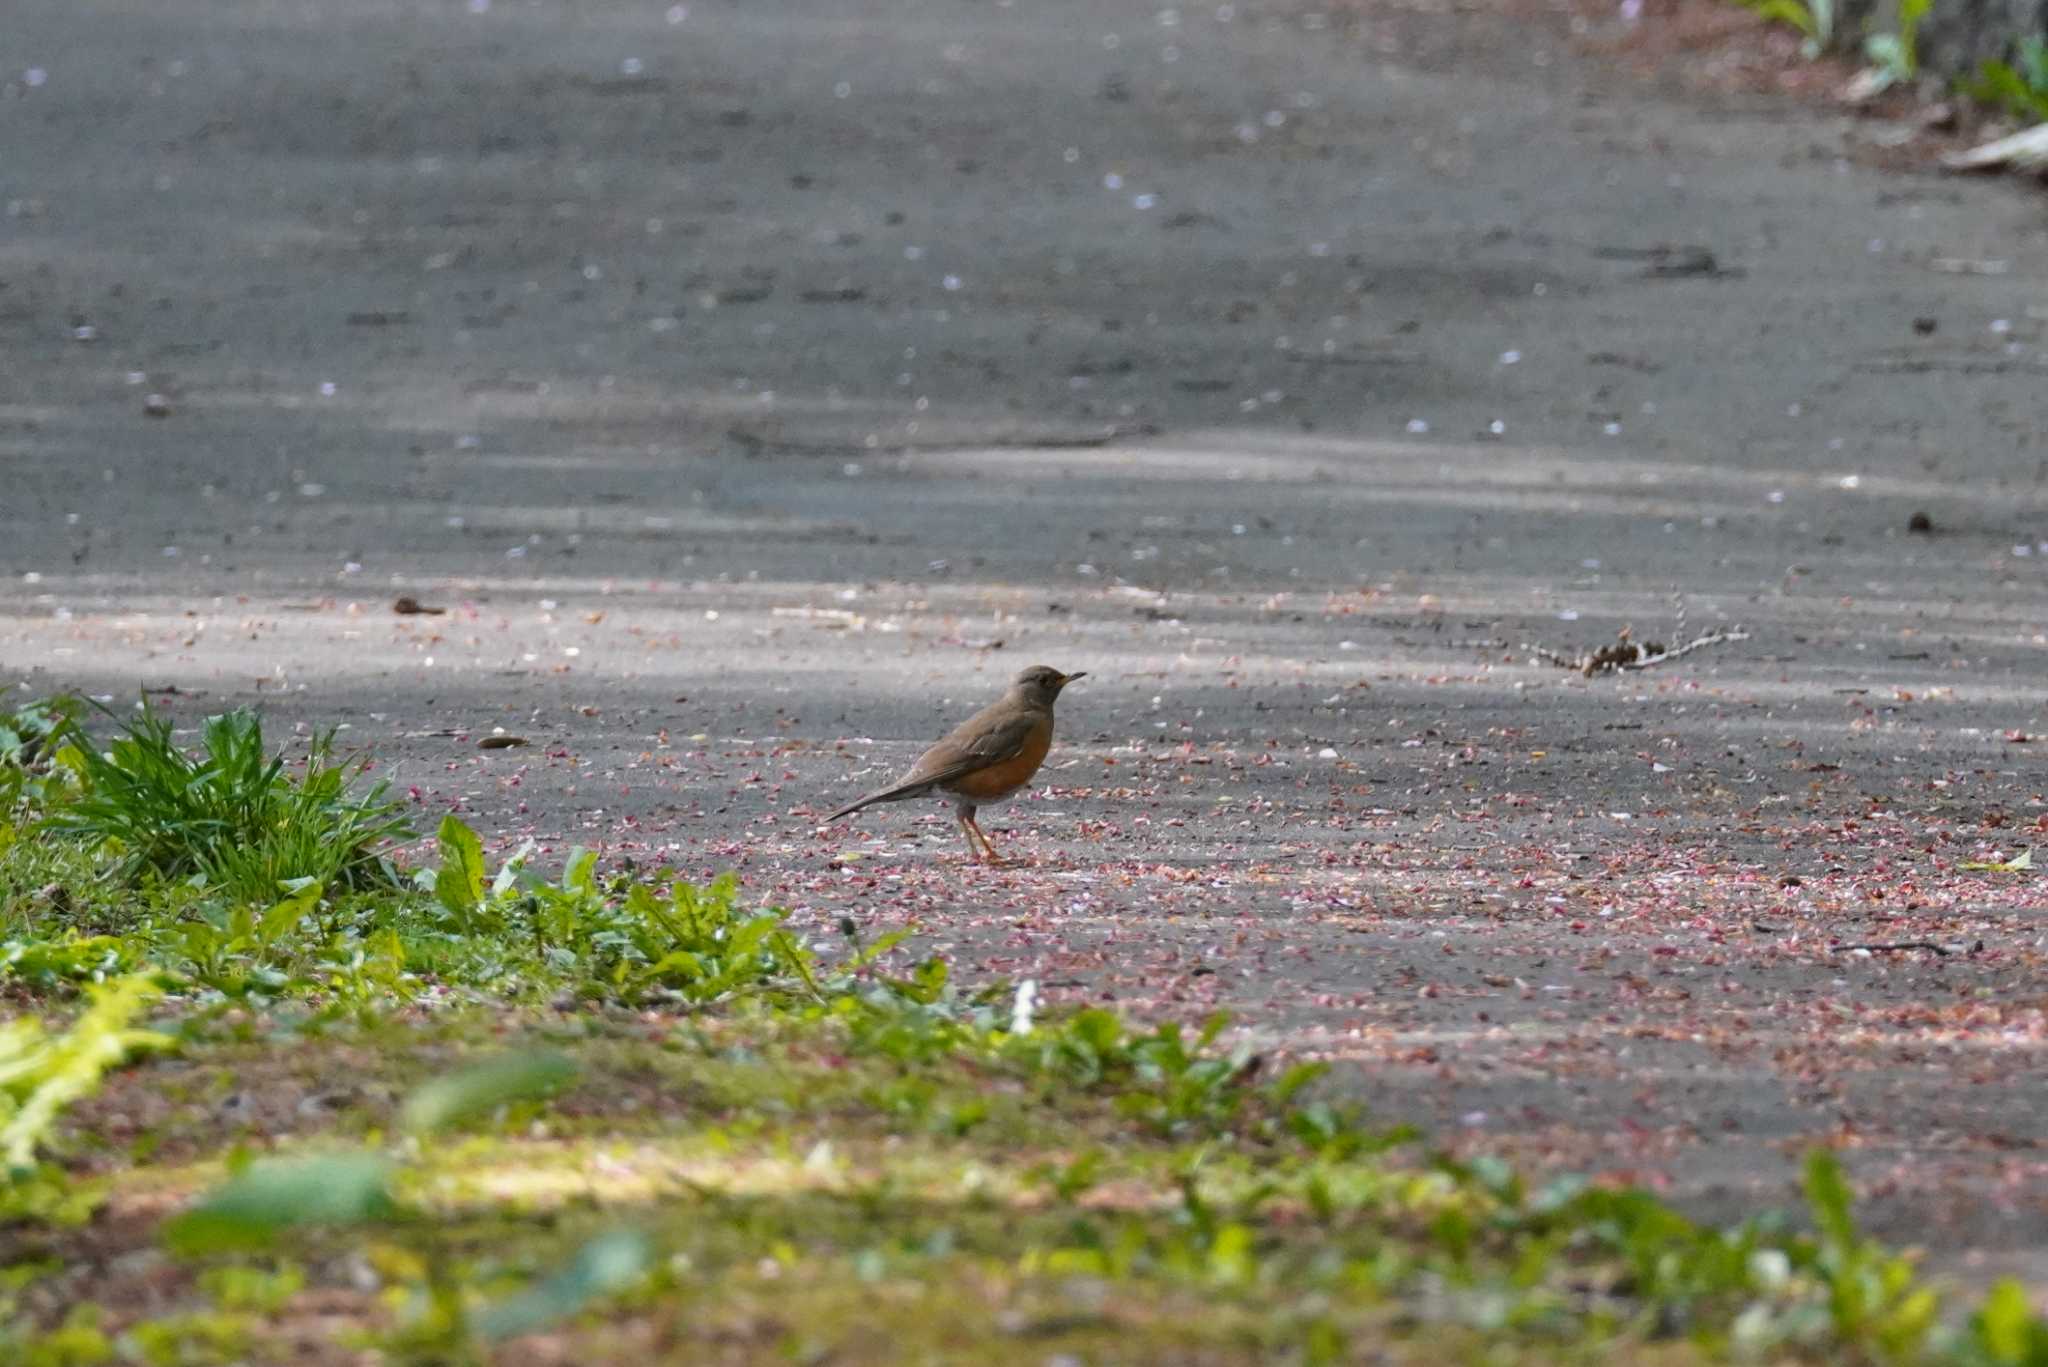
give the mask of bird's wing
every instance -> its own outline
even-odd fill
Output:
[[[868,794],[827,818],[828,822],[874,804],[917,798],[944,783],[1015,757],[1028,743],[1035,729],[1046,720],[1038,712],[1011,712],[996,706],[975,715],[925,752],[905,776],[889,786]]]
[[[921,784],[934,786],[1008,760],[1019,754],[1046,719],[1036,711],[1016,712],[992,708],[974,716],[924,753],[899,785]]]

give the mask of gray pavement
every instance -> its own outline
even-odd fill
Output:
[[[1806,1144],[1842,1146],[1879,1226],[1969,1279],[2008,1269],[2048,1282],[2048,931],[2030,878],[1963,869],[2039,840],[2048,562],[2048,216],[2038,192],[1867,170],[1849,153],[1886,130],[1747,100],[1683,101],[1603,75],[1547,19],[1358,6],[1029,3],[233,3],[215,0],[16,0],[0,46],[0,665],[27,689],[158,690],[183,715],[255,701],[283,727],[341,722],[432,821],[453,806],[491,835],[741,876],[821,933],[844,913],[1074,997],[1189,1015],[1224,1004],[1258,1040],[1338,1061],[1338,1084],[1463,1143],[1659,1185],[1712,1216],[1785,1200]],[[966,868],[945,809],[888,808],[826,830],[816,823],[1036,661],[1081,670],[1042,789],[988,821],[1029,868]],[[1669,632],[1676,594],[1691,634],[1740,621],[1752,637],[1618,680],[1530,664],[1524,641],[1570,650]],[[479,753],[493,727],[535,744]],[[401,594],[448,613],[394,615]]]

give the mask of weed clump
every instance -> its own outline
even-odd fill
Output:
[[[359,793],[350,788],[368,764],[335,759],[332,730],[314,735],[301,770],[292,773],[282,754],[269,754],[259,716],[242,708],[206,719],[196,756],[178,745],[171,720],[145,704],[103,751],[68,719],[63,743],[52,756],[78,786],[68,800],[48,806],[43,829],[116,851],[118,876],[198,881],[243,902],[268,903],[295,880],[312,879],[330,890],[396,886],[396,878],[378,847],[412,833],[384,780]]]

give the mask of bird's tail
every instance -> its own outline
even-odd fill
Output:
[[[825,818],[828,823],[857,812],[871,805],[914,798],[928,792],[933,785],[928,780],[912,783],[900,784],[870,793]]]

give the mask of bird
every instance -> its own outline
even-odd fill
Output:
[[[1021,670],[1003,697],[977,713],[923,753],[909,771],[895,783],[864,796],[826,818],[828,824],[873,805],[921,797],[936,790],[956,798],[956,818],[968,842],[970,857],[997,867],[1009,864],[995,850],[975,819],[978,807],[1001,802],[1026,787],[1050,751],[1054,727],[1054,702],[1064,687],[1087,674],[1084,670],[1068,674],[1043,664]]]

